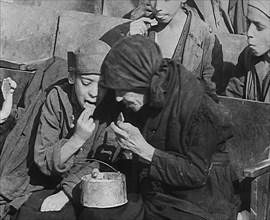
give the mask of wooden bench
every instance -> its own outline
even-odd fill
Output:
[[[235,126],[234,138],[229,141],[229,150],[232,162],[237,171],[241,187],[240,192],[242,205],[242,209],[247,211],[243,219],[256,220],[270,220],[270,179],[269,175],[270,171],[270,118],[270,104],[239,99],[223,97],[220,97],[222,102],[227,108],[231,110]],[[238,61],[238,56],[247,45],[247,37],[243,35],[223,34],[216,34],[222,46],[224,64],[222,73],[220,77],[219,88],[219,93],[222,93],[226,87],[229,79]]]
[[[247,211],[248,217],[243,219],[256,220],[270,220],[270,113],[270,104],[268,103],[257,102],[233,98],[220,97],[223,104],[231,111],[233,119],[235,125],[234,136],[228,143],[229,151],[232,163],[236,170],[239,178],[240,185],[241,209]]]

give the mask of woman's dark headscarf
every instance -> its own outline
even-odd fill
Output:
[[[166,71],[158,71],[162,68],[164,61],[161,52],[157,44],[148,38],[140,35],[134,35],[119,40],[112,48],[104,59],[101,69],[101,75],[100,86],[105,88],[112,89],[132,91],[139,89],[145,89],[150,91],[150,101],[157,103],[160,101],[156,99],[163,99],[164,92],[162,86],[166,78]],[[160,106],[158,104],[153,106]]]
[[[134,35],[121,39],[114,45],[105,58],[102,65],[101,70],[102,75],[100,85],[106,88],[115,89],[127,90],[131,90],[143,88],[149,88],[154,74],[160,67],[163,59],[159,48],[156,43],[149,39],[145,37],[138,35]]]

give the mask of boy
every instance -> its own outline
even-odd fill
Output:
[[[231,79],[226,89],[226,95],[232,97],[241,98],[264,102],[270,102],[270,89],[269,91],[270,83],[270,34],[270,7],[269,0],[249,0],[248,7],[247,22],[248,20],[248,46],[243,50],[238,59],[238,63]]]
[[[75,210],[73,194],[73,190],[80,181],[80,176],[84,172],[88,174],[96,167],[99,167],[97,163],[87,163],[89,158],[93,158],[105,161],[110,160],[114,150],[114,147],[104,150],[99,157],[95,155],[99,148],[114,139],[106,129],[106,116],[110,117],[106,111],[99,113],[98,108],[103,105],[103,102],[98,104],[97,96],[98,92],[98,84],[100,76],[100,67],[105,56],[110,48],[107,44],[99,40],[95,40],[87,44],[83,44],[74,52],[68,52],[68,70],[69,72],[68,83],[55,87],[50,91],[42,108],[39,127],[35,144],[35,152],[34,159],[40,171],[46,175],[47,181],[44,185],[46,189],[33,194],[14,217],[14,219],[51,219],[76,219],[77,214]],[[109,111],[111,106],[104,108]],[[81,171],[83,166],[86,167]]]

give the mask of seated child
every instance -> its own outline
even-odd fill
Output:
[[[12,219],[25,219],[32,220],[36,219],[53,220],[61,219],[70,220],[76,219],[77,211],[74,206],[73,189],[81,181],[79,176],[83,172],[91,173],[94,168],[100,168],[96,162],[92,163],[88,162],[90,158],[94,158],[104,161],[111,158],[113,154],[106,149],[101,157],[95,156],[96,154],[100,154],[99,146],[113,138],[105,134],[106,129],[107,111],[98,112],[98,108],[106,102],[98,103],[97,99],[98,89],[98,84],[100,77],[100,69],[102,62],[110,47],[105,43],[99,40],[94,40],[89,43],[84,43],[74,52],[68,52],[68,69],[69,73],[68,82],[56,86],[49,92],[42,109],[35,145],[34,159],[40,171],[47,176],[47,183],[44,182],[45,189],[34,193],[30,196],[28,200],[15,215]],[[101,109],[110,111],[111,105]],[[81,170],[82,166],[86,169]],[[46,186],[50,183],[50,187]]]

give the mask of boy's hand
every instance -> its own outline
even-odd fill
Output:
[[[6,98],[9,94],[13,94],[13,93],[15,90],[17,86],[16,82],[9,77],[8,78],[4,78],[3,81],[1,88],[3,95],[4,99],[6,99]]]
[[[57,193],[46,198],[43,202],[40,209],[41,212],[58,211],[60,211],[69,200],[69,199],[65,193],[61,190],[61,191]]]
[[[157,25],[157,21],[155,19],[151,19],[146,17],[143,17],[130,23],[130,26],[129,35],[135,35],[137,34],[147,36],[149,28],[150,30],[151,26],[153,26]]]
[[[85,142],[92,134],[95,128],[95,124],[92,117],[92,111],[90,111],[87,109],[85,109],[81,114],[78,119],[77,122],[74,135],[75,137],[80,139],[80,141]]]

